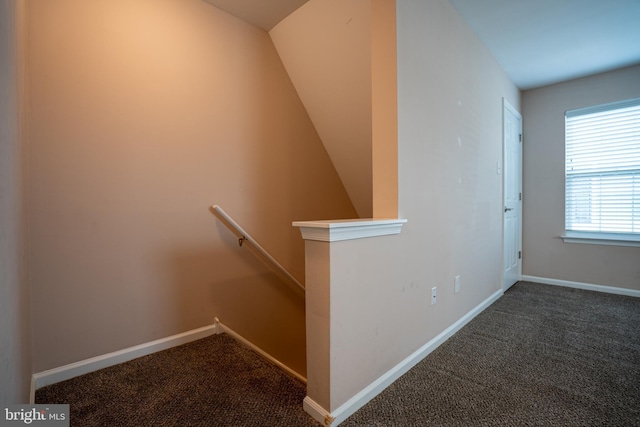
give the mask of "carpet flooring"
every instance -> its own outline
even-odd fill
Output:
[[[343,427],[368,426],[640,426],[640,299],[567,288],[520,282],[412,369],[343,423]]]
[[[640,299],[552,286],[520,282],[427,357],[343,423],[343,427],[466,426],[640,426]],[[72,426],[320,426],[301,409],[306,387],[224,334],[207,338],[43,388],[36,392],[36,403],[70,403]]]
[[[135,427],[196,426],[200,427],[237,426],[320,426],[302,408],[306,386],[225,334],[212,336],[42,388],[36,392],[36,403],[70,403],[70,426],[87,427]]]

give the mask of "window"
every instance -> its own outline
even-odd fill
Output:
[[[618,244],[640,246],[640,98],[575,110],[566,112],[565,119],[566,159],[565,159],[565,241],[582,241],[588,243]]]

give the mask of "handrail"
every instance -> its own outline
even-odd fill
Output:
[[[209,208],[213,214],[239,238],[239,244],[242,248],[243,243],[248,243],[247,247],[282,279],[295,286],[293,288],[297,293],[304,297],[305,287],[279,263],[238,224],[218,205],[213,205]]]

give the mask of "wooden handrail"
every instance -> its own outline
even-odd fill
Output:
[[[241,247],[246,243],[248,248],[282,280],[288,283],[297,294],[304,297],[305,293],[305,287],[279,263],[257,242],[218,205],[213,205],[209,208],[213,214],[231,231],[237,236]]]

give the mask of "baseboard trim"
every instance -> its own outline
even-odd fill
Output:
[[[335,427],[345,420],[421,361],[433,351],[503,295],[503,291],[499,290],[470,311],[453,324],[413,353],[342,405],[332,412],[328,411],[307,396],[304,400],[303,407],[313,418],[327,426]]]
[[[33,374],[31,377],[30,385],[29,404],[35,404],[35,397],[36,385],[35,379]]]
[[[35,402],[35,391],[40,388],[108,367],[112,366],[173,347],[181,345],[219,333],[220,329],[217,323],[150,342],[131,347],[118,351],[76,362],[60,367],[33,374],[32,379],[30,402]]]
[[[303,409],[317,421],[321,423],[326,426],[331,426],[336,420],[332,416],[332,414],[325,409],[308,396],[306,396],[303,401]],[[338,420],[335,426],[344,420]]]
[[[252,350],[268,361],[281,369],[291,376],[305,384],[307,383],[307,379],[303,376],[275,358],[250,341],[240,335],[232,329],[222,323],[216,318],[216,324],[219,329],[219,333],[225,333]]]
[[[525,281],[558,286],[580,289],[626,296],[640,297],[640,290],[608,286],[604,285],[570,281],[533,276],[523,275],[521,280]]]
[[[103,355],[98,356],[41,372],[32,375],[29,400],[31,404],[35,403],[35,392],[40,388],[125,362],[213,335],[222,333],[226,333],[237,341],[254,351],[267,360],[301,382],[306,384],[306,378],[276,359],[242,336],[221,322],[216,318],[214,324],[171,336]]]

